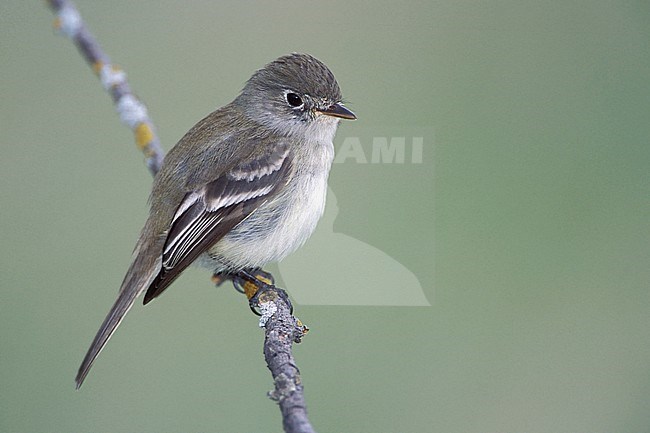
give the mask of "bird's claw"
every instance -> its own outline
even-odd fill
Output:
[[[293,308],[288,295],[284,290],[275,286],[275,280],[272,274],[258,268],[250,270],[242,270],[236,273],[217,273],[213,274],[212,280],[217,286],[228,280],[231,280],[235,289],[239,292],[245,294],[249,300],[249,307],[254,314],[261,316],[259,309],[259,304],[264,302],[273,301],[273,297],[267,298],[271,294],[277,294],[289,307],[292,315],[293,313]]]

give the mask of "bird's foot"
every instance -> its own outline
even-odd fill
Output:
[[[249,307],[254,314],[261,315],[258,309],[260,303],[272,301],[278,296],[289,306],[291,314],[293,313],[293,308],[288,295],[283,289],[279,288],[274,285],[274,279],[271,274],[260,269],[242,270],[238,272],[233,280],[237,279],[243,290],[249,300]]]
[[[228,280],[231,280],[236,290],[246,295],[249,300],[249,307],[254,314],[261,315],[258,309],[258,304],[269,300],[273,300],[276,295],[281,297],[287,304],[290,308],[292,314],[293,312],[293,307],[286,292],[282,289],[275,286],[275,280],[271,273],[264,271],[258,267],[254,269],[244,270],[234,273],[217,273],[213,274],[212,280],[217,286]]]

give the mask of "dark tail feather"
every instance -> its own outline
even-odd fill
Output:
[[[102,324],[93,341],[78,371],[76,378],[76,388],[79,389],[88,373],[95,360],[122,320],[125,315],[133,304],[138,293],[136,290],[123,290],[116,301]]]
[[[159,268],[147,269],[139,264],[137,258],[127,273],[123,283],[118,297],[105,319],[95,337],[79,369],[75,380],[77,389],[79,389],[93,364],[95,360],[117,328],[126,314],[133,305],[135,300],[149,285],[154,276],[158,274]]]

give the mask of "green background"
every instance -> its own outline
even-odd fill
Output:
[[[645,1],[248,2],[122,1],[77,1],[84,18],[114,62],[126,68],[132,87],[146,103],[167,150],[201,117],[232,99],[253,71],[286,52],[305,50],[332,67],[359,121],[342,125],[336,142],[349,135],[371,139],[374,131],[434,130],[426,139],[422,164],[336,164],[329,183],[338,198],[339,214],[333,229],[380,249],[416,274],[432,307],[373,307],[297,306],[296,314],[313,330],[295,352],[302,372],[311,419],[319,432],[641,432],[650,429],[650,292],[650,173],[650,5]],[[42,2],[3,2],[0,6],[1,103],[0,186],[0,432],[280,432],[279,410],[264,394],[272,385],[261,354],[262,334],[242,298],[229,288],[212,289],[207,271],[192,268],[147,309],[137,304],[100,357],[81,391],[74,391],[73,376],[90,341],[114,298],[147,211],[146,202],[151,180],[127,128],[121,125],[108,98],[71,43],[52,31],[52,15]]]

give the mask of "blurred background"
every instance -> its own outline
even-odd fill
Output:
[[[113,62],[125,68],[134,91],[144,100],[167,150],[201,117],[234,98],[252,72],[282,54],[300,50],[317,56],[335,72],[349,105],[360,119],[340,125],[337,147],[356,136],[368,163],[350,156],[334,165],[329,182],[337,201],[331,232],[375,248],[420,286],[429,306],[322,305],[296,302],[296,314],[313,330],[294,351],[303,375],[311,421],[319,432],[641,432],[650,427],[650,293],[650,169],[650,49],[650,6],[644,1],[557,1],[297,2],[126,1],[96,2],[77,0],[77,7]],[[98,360],[81,391],[74,391],[73,377],[85,351],[115,297],[145,216],[151,179],[128,129],[120,124],[110,100],[72,44],[52,31],[53,16],[43,2],[11,2],[0,4],[0,153],[0,238],[0,432],[281,432],[279,410],[264,394],[273,386],[261,354],[263,335],[242,297],[229,287],[212,288],[207,271],[191,268],[160,298],[147,307],[136,305]],[[359,282],[341,288],[338,270],[316,265],[331,261],[312,241],[313,267],[305,270],[319,288],[335,278],[337,292],[369,290]],[[406,161],[371,162],[374,137],[406,137]],[[374,266],[365,255],[350,256],[348,273]],[[412,162],[412,137],[423,137],[421,161]]]

